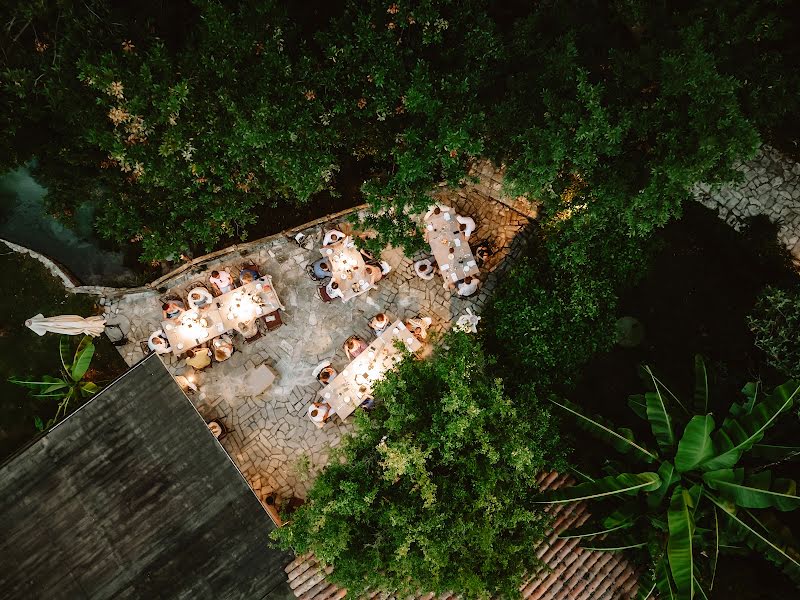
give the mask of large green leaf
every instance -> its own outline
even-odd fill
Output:
[[[696,415],[689,421],[679,442],[675,458],[675,467],[680,472],[686,472],[692,470],[698,465],[712,457],[714,453],[714,447],[710,436],[715,427],[714,418],[710,415]]]
[[[647,417],[656,440],[662,452],[669,452],[674,448],[675,438],[672,422],[663,397],[659,391],[654,392],[647,392],[645,395]]]
[[[648,463],[658,459],[655,454],[629,437],[616,430],[599,416],[588,416],[576,405],[566,400],[557,401],[551,398],[552,403],[574,416],[579,427],[611,445],[620,452],[625,453]]]
[[[98,385],[93,382],[82,382],[80,385],[81,391],[86,395],[92,395],[97,393],[101,389]]]
[[[601,523],[593,523],[563,532],[557,537],[564,539],[576,539],[587,538],[605,534],[629,528],[634,523],[633,519],[631,521],[614,526],[608,527]]]
[[[794,480],[786,479],[776,479],[773,483],[770,471],[765,471],[745,477],[744,468],[734,470],[728,469],[707,472],[702,476],[711,488],[719,491],[721,496],[744,508],[775,508],[781,511],[789,511],[800,508],[800,498],[796,494],[796,484]]]
[[[671,573],[677,589],[680,594],[689,598],[693,597],[694,581],[693,545],[694,523],[692,515],[693,502],[688,491],[678,485],[673,493],[668,512],[669,540],[667,546],[667,553]]]
[[[8,378],[10,383],[41,392],[49,392],[60,387],[64,387],[68,385],[64,380],[46,376],[39,380],[28,380],[15,377]]]
[[[71,336],[62,335],[59,341],[59,353],[62,367],[65,372],[69,372],[70,369],[74,360],[72,362],[68,362],[68,357],[70,353],[71,347]]]
[[[627,403],[633,412],[642,419],[646,421],[648,419],[647,414],[647,406],[645,400],[644,394],[637,394],[629,396]]]
[[[647,503],[649,507],[654,508],[658,507],[666,496],[672,485],[681,479],[680,474],[677,473],[675,467],[669,462],[665,461],[660,466],[658,470],[658,474],[661,480],[660,487],[647,495]]]
[[[656,585],[662,600],[677,600],[677,594],[671,578],[667,559],[665,558],[660,561],[656,567]]]
[[[753,521],[755,525],[749,523],[735,513],[735,507],[730,510],[729,505],[707,493],[706,495],[722,512],[728,518],[739,537],[752,549],[762,554],[777,566],[798,585],[800,585],[800,554],[794,549],[780,545],[768,537],[769,529],[762,524],[755,517],[748,513],[749,519]]]
[[[646,546],[649,542],[645,541],[640,542],[630,541],[619,541],[597,540],[590,543],[584,544],[580,546],[586,550],[596,551],[615,552],[639,548]]]
[[[70,374],[74,381],[79,381],[82,379],[89,367],[95,351],[95,346],[91,343],[83,345],[83,347],[76,355]]]
[[[694,410],[698,414],[704,414],[708,413],[709,390],[708,389],[708,378],[705,363],[701,355],[696,354],[694,358],[695,366]]]
[[[550,491],[543,493],[535,503],[561,503],[587,500],[623,494],[636,494],[641,491],[647,492],[658,488],[660,484],[659,476],[651,471],[637,474],[625,474],[605,477],[592,482],[588,482],[573,486]]]
[[[710,600],[707,594],[701,585],[696,576],[695,575],[693,579],[694,583],[694,589],[697,591],[699,600]]]
[[[715,444],[715,456],[703,462],[700,466],[705,470],[715,470],[733,467],[739,460],[743,452],[747,450],[762,439],[765,431],[772,426],[780,415],[791,408],[797,395],[800,391],[800,383],[791,380],[777,388],[761,402],[754,405],[752,411],[749,415],[741,415],[737,418],[727,417],[722,426],[713,436]]]
[[[747,400],[741,407],[744,414],[751,414],[753,408],[757,402],[759,397],[759,393],[761,389],[761,385],[760,382],[750,382],[745,385],[741,391],[746,396]]]
[[[796,446],[790,446],[770,444],[754,444],[751,450],[751,456],[772,461],[779,461],[790,460],[800,455],[800,447]]]
[[[713,504],[714,524],[714,554],[712,562],[709,590],[713,590],[713,586],[715,577],[719,554],[720,543],[719,528],[719,524],[717,510],[717,506]]]
[[[652,381],[655,390],[661,394],[665,393],[669,395],[672,400],[678,405],[679,405],[686,414],[690,414],[686,407],[670,389],[657,378],[649,367],[645,367],[645,371]]]

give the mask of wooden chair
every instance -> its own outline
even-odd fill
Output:
[[[209,427],[212,423],[216,423],[220,427],[221,431],[220,435],[216,438],[220,441],[224,439],[228,435],[229,431],[223,421],[219,418],[215,418],[205,422]]]
[[[262,320],[267,331],[273,331],[278,328],[283,324],[279,310],[277,310],[261,317],[261,321]],[[271,319],[268,317],[275,317]]]
[[[323,303],[328,303],[334,300],[327,292],[326,285],[322,285],[317,288],[317,295]]]

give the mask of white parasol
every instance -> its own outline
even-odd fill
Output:
[[[63,315],[45,318],[41,313],[25,321],[26,326],[40,336],[42,336],[47,332],[69,335],[79,335],[83,334],[96,337],[103,333],[105,325],[105,318],[101,316],[93,316],[86,318],[75,315]]]

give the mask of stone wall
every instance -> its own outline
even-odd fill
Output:
[[[778,239],[791,251],[796,263],[800,264],[800,164],[786,157],[772,147],[764,145],[755,158],[740,165],[738,169],[743,175],[741,183],[714,188],[706,184],[699,184],[694,193],[696,199],[709,208],[718,210],[719,216],[738,230],[743,224],[745,219],[758,215],[766,215],[779,226]]]

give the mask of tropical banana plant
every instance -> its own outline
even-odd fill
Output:
[[[94,355],[95,347],[88,335],[83,338],[72,356],[72,360],[68,362],[66,357],[70,356],[71,346],[71,338],[62,335],[59,346],[61,366],[60,378],[46,375],[39,380],[31,380],[14,377],[10,378],[9,382],[31,389],[30,396],[37,398],[52,398],[58,400],[58,407],[55,415],[45,423],[37,416],[35,420],[36,427],[40,431],[50,427],[57,422],[59,418],[66,414],[70,402],[75,399],[81,399],[89,397],[97,393],[101,389],[98,384],[84,379]]]
[[[617,428],[600,417],[587,415],[581,408],[566,400],[552,400],[554,404],[577,420],[578,426],[611,445],[631,462],[642,465],[640,473],[622,473],[614,464],[608,467],[610,475],[596,479],[586,476],[583,483],[542,494],[536,501],[544,503],[563,503],[614,498],[617,510],[561,535],[566,538],[579,538],[585,548],[613,551],[644,547],[651,552],[652,570],[640,586],[640,598],[684,599],[705,598],[713,586],[719,553],[746,546],[770,559],[800,585],[800,551],[776,518],[775,511],[791,511],[800,507],[795,481],[775,477],[759,460],[779,462],[800,456],[800,448],[764,443],[765,434],[783,414],[790,410],[800,394],[800,382],[791,380],[766,394],[757,383],[749,383],[743,388],[744,401],[734,403],[719,427],[709,408],[708,378],[704,362],[698,355],[695,359],[695,390],[691,408],[679,400],[648,368],[644,368],[653,390],[630,398],[628,404],[637,415],[649,423],[654,443],[638,442],[630,429]]]

